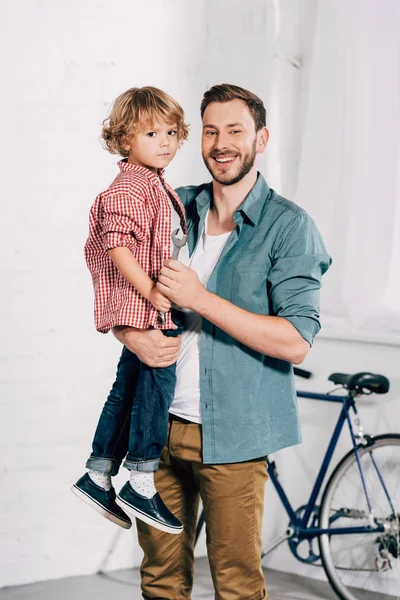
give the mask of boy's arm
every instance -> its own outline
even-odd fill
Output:
[[[142,268],[138,261],[137,261],[128,247],[120,246],[108,250],[108,253],[114,264],[127,281],[146,299],[159,311],[166,312],[171,309],[171,301],[162,294],[156,287],[155,283]]]
[[[171,302],[155,287],[155,283],[142,268],[134,256],[138,247],[145,242],[149,235],[149,227],[146,209],[146,189],[132,187],[127,193],[111,193],[104,196],[103,201],[103,231],[105,247],[109,255],[116,267],[130,284],[159,311],[166,312],[171,308]]]

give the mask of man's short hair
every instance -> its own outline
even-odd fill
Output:
[[[101,136],[105,147],[110,153],[127,157],[130,152],[123,147],[128,143],[128,138],[141,129],[148,126],[152,127],[156,121],[160,119],[172,124],[176,124],[178,141],[181,144],[188,136],[188,127],[185,122],[183,108],[168,94],[157,88],[148,86],[140,88],[130,88],[116,99],[112,107],[109,115],[103,122],[102,132]]]
[[[241,87],[229,84],[220,84],[212,87],[207,91],[204,94],[201,105],[201,116],[202,118],[208,105],[214,102],[223,103],[238,99],[242,101],[249,109],[254,119],[256,131],[257,131],[266,126],[266,110],[262,100],[257,96],[251,92]]]

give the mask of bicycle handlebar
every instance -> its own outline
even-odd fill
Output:
[[[302,369],[295,367],[294,368],[294,375],[307,379],[310,379],[312,376],[312,372]]]

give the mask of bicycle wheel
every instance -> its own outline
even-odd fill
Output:
[[[341,600],[389,600],[400,599],[400,434],[387,434],[374,437],[367,446],[359,445],[359,455],[374,517],[386,530],[382,533],[342,534],[338,535],[322,535],[319,540],[320,553],[324,569],[331,585]],[[350,452],[338,463],[327,484],[321,501],[320,528],[355,527],[370,525],[368,506],[354,450]]]

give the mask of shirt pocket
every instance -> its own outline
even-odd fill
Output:
[[[232,302],[236,305],[246,310],[257,313],[269,315],[269,303],[267,293],[267,279],[269,268],[265,267],[250,267],[246,268],[234,267],[233,271],[232,286]]]

